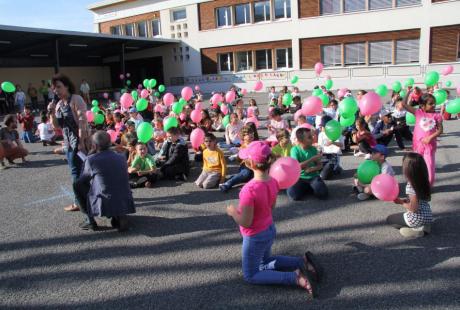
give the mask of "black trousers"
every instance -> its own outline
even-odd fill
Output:
[[[157,181],[157,174],[154,174],[156,173],[140,176],[139,177],[137,173],[130,173],[129,175],[129,179],[132,183],[133,182],[137,183],[137,186],[144,186],[147,181],[151,183],[153,183]],[[145,178],[143,179],[144,181],[140,183],[138,183],[138,182],[141,178]]]
[[[359,144],[359,150],[363,153],[368,154],[372,153],[372,150],[369,144],[365,141],[361,141]]]
[[[406,223],[404,219],[404,213],[403,212],[394,214],[388,216],[386,220],[386,223],[397,229],[399,229],[403,227],[409,227]]]

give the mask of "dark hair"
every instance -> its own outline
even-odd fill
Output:
[[[276,132],[276,137],[278,141],[278,142],[282,139],[284,138],[289,140],[289,132],[285,129],[278,129]]]
[[[16,116],[13,114],[9,114],[5,116],[4,121],[5,126],[8,126],[16,120]]]
[[[211,140],[212,141],[216,141],[217,139],[215,135],[211,133],[209,133],[209,132],[205,134],[205,138],[207,138]]]
[[[24,110],[27,110],[25,109],[30,110],[33,108],[31,106],[27,104],[27,105],[24,106]]]
[[[297,119],[302,119],[306,120],[306,116],[302,114],[300,114]]]
[[[270,113],[271,116],[281,116],[282,114],[282,112],[280,108],[274,108]]]
[[[41,121],[42,123],[46,123],[48,119],[48,116],[46,112],[44,111],[42,111],[40,117],[41,117]]]
[[[173,135],[179,135],[180,133],[180,132],[179,128],[175,127],[171,127],[171,128],[167,130],[167,132]]]
[[[75,94],[75,87],[70,78],[65,75],[61,73],[57,73],[59,74],[54,75],[52,79],[52,85],[55,86],[58,81],[62,82],[65,87],[67,87],[70,94]]]
[[[255,123],[251,122],[247,122],[242,129],[243,130],[251,131],[252,132],[254,136],[254,140],[257,141],[259,140],[259,137],[257,129]],[[243,131],[242,132],[243,134]]]
[[[275,162],[277,158],[271,153],[270,153],[267,158],[265,162],[263,163],[255,163],[255,168],[258,170],[262,171],[266,171],[270,169],[271,165]]]
[[[334,104],[338,105],[338,101],[334,99],[330,100],[330,103],[328,104]]]
[[[368,125],[364,118],[365,117],[360,117],[356,118],[356,119],[355,123],[359,123],[363,125],[366,130],[369,130]]]
[[[146,144],[141,142],[138,142],[137,140],[136,147],[139,146],[146,146]]]
[[[298,141],[303,141],[306,135],[306,134],[311,132],[312,131],[308,128],[301,127],[296,130],[296,137]]]
[[[202,112],[204,112],[206,116],[206,118],[208,118],[209,120],[210,116],[209,111],[207,109],[203,109]]]
[[[428,101],[432,101],[433,105],[437,104],[436,103],[436,100],[434,96],[428,93],[421,96],[420,99],[419,105],[421,105],[425,106],[428,102]]]
[[[367,93],[367,91],[363,90],[362,90],[357,91],[362,93],[362,95],[368,94]]]
[[[429,179],[428,169],[424,159],[421,155],[417,153],[412,152],[410,153],[406,153],[403,158],[403,173],[407,180],[413,188],[416,194],[417,199],[427,201],[431,200],[431,188],[430,184]]]

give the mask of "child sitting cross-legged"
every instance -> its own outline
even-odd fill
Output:
[[[167,132],[167,140],[163,144],[162,148],[156,157],[158,166],[161,166],[161,177],[169,179],[180,179],[187,182],[190,166],[187,146],[184,140],[180,138],[181,131],[176,127],[171,127]]]
[[[331,141],[327,136],[325,131],[325,127],[328,122],[333,119],[328,115],[322,116],[320,127],[321,131],[318,136],[318,147],[323,154],[322,159],[323,168],[320,175],[323,180],[330,179],[333,175],[337,175],[341,173],[342,169],[340,165],[340,157],[344,148],[344,138],[342,135],[335,141]]]
[[[203,168],[202,172],[198,178],[195,183],[199,187],[206,189],[215,188],[219,183],[223,183],[225,181],[226,171],[226,165],[225,158],[223,153],[217,146],[217,140],[215,136],[211,133],[207,133],[205,137],[204,141],[206,148],[203,152]]]
[[[130,186],[133,188],[144,186],[149,189],[157,179],[156,169],[156,165],[154,160],[152,156],[148,153],[146,145],[142,143],[138,143],[136,146],[136,155],[131,165],[128,169],[130,180]]]

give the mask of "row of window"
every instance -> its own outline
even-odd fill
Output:
[[[321,15],[337,14],[355,12],[370,10],[375,10],[380,9],[409,6],[421,4],[421,0],[320,0],[320,9]]]
[[[118,25],[110,27],[110,33],[113,35],[138,36],[136,37],[154,37],[161,36],[161,24],[159,19],[155,19],[150,21],[139,21],[139,22],[122,25]]]
[[[246,3],[230,6],[220,7],[216,9],[216,27],[228,27],[234,25],[238,25],[262,22],[270,21],[274,15],[274,19],[285,19],[291,17],[291,5],[290,0],[268,0],[264,1],[258,1],[251,4],[250,3]]]
[[[275,69],[273,66],[273,61],[272,54],[274,51],[276,58],[275,56],[276,69],[293,68],[292,59],[292,48],[285,48],[283,49],[266,49],[251,51],[233,52],[218,54],[218,67],[220,72],[239,72],[259,70],[266,70]]]
[[[325,45],[321,45],[321,55],[322,61],[325,66],[340,66],[371,65],[398,64],[415,63],[419,62],[419,39],[412,39],[408,40],[383,41],[371,42],[362,42],[341,44]],[[366,50],[368,51],[368,55],[366,55]]]

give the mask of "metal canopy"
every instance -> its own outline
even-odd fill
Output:
[[[127,54],[145,49],[158,47],[167,44],[178,44],[181,40],[153,38],[145,38],[109,35],[105,34],[55,30],[9,26],[0,25],[0,67],[45,67],[54,66],[56,71],[59,71],[59,66],[92,66],[103,65],[103,59],[112,56],[119,56],[123,54]]]

